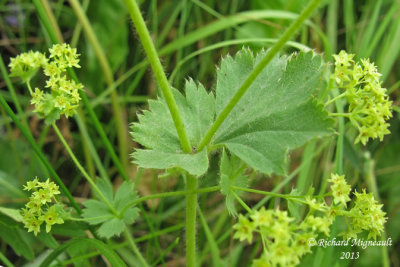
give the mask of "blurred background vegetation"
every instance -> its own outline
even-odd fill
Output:
[[[393,246],[383,249],[378,247],[362,248],[316,248],[304,259],[303,266],[382,266],[384,259],[389,259],[391,266],[400,266],[400,127],[399,112],[400,60],[400,0],[326,0],[282,53],[287,53],[308,48],[324,54],[326,61],[342,49],[355,54],[357,59],[368,57],[377,64],[383,78],[383,85],[389,90],[395,111],[391,123],[391,135],[385,137],[384,142],[370,141],[366,147],[352,144],[356,133],[346,126],[342,158],[336,157],[336,136],[311,142],[304,147],[293,152],[288,163],[289,175],[268,177],[249,171],[251,188],[289,193],[293,187],[304,193],[312,184],[319,193],[327,188],[326,180],[338,160],[343,160],[343,169],[351,184],[359,190],[364,187],[378,194],[389,219],[386,225],[386,237],[393,239]],[[226,1],[204,0],[147,0],[141,1],[141,8],[167,73],[174,87],[182,89],[185,79],[191,77],[212,91],[215,80],[215,67],[223,56],[234,53],[243,46],[249,46],[255,51],[269,47],[281,34],[308,1],[304,0],[234,0]],[[136,145],[128,138],[129,123],[136,121],[136,113],[146,107],[147,98],[156,98],[158,91],[153,75],[146,62],[145,54],[129,18],[122,0],[84,0],[80,1],[110,64],[113,74],[113,84],[107,83],[93,47],[82,28],[68,0],[47,1],[65,41],[76,47],[81,55],[81,67],[77,73],[108,137],[119,155],[131,153]],[[134,226],[133,231],[147,259],[157,259],[155,265],[178,266],[184,263],[184,244],[174,242],[179,236],[183,241],[184,198],[176,197],[145,203],[146,212]],[[20,132],[0,107],[0,207],[20,208],[27,200],[27,195],[21,185],[37,176],[45,179],[49,176]],[[0,0],[0,52],[5,65],[19,53],[31,50],[47,52],[52,42],[40,19],[34,3],[26,0]],[[71,237],[84,236],[85,224],[69,223],[54,227],[53,237],[41,234],[36,238],[0,212],[0,263],[5,256],[17,266],[39,264],[48,251]],[[18,100],[27,119],[31,133],[71,192],[80,202],[91,196],[90,189],[72,163],[53,132],[33,115],[26,86],[13,79]],[[122,180],[85,109],[82,110],[84,121],[73,119],[58,121],[63,134],[92,176],[109,177],[117,187]],[[222,195],[215,193],[200,196],[200,207],[219,245],[221,256],[232,266],[247,266],[260,252],[260,242],[247,246],[232,240],[231,226],[234,221],[225,211]],[[138,189],[141,195],[183,189],[183,181],[175,177],[158,180],[159,172],[137,169],[133,164],[125,165],[130,177],[141,180]],[[73,263],[77,266],[100,266],[105,263],[90,248],[77,246],[68,250],[63,264]],[[110,95],[116,92],[127,141],[125,151],[118,150],[116,123]],[[211,266],[210,248],[203,227],[199,220],[198,243],[199,265]],[[263,204],[271,208],[279,204],[285,207],[286,202],[275,199],[265,199],[251,194],[243,196],[249,205]],[[108,243],[133,267],[135,262],[127,248],[117,239]],[[201,179],[204,186],[218,184],[217,156],[207,176]],[[2,75],[0,81],[0,93],[8,102],[11,107],[16,108],[14,100]],[[339,260],[342,251],[360,251],[360,258],[354,261]],[[39,74],[32,82],[35,87],[43,84],[43,77]],[[345,222],[339,220],[334,224],[333,232],[344,227]],[[82,130],[81,124],[86,125],[90,143]],[[99,160],[104,167],[99,169]]]

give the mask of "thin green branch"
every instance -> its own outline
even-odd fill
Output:
[[[259,190],[248,188],[233,186],[232,185],[232,189],[248,192],[258,194],[275,197],[285,198],[283,199],[295,201],[301,203],[306,204],[308,203],[298,198],[303,198],[306,196],[294,196],[276,193],[275,192],[271,192]]]
[[[265,56],[249,75],[229,102],[217,117],[215,121],[204,137],[200,143],[198,147],[198,151],[203,150],[210,142],[212,138],[221,125],[239,101],[247,91],[251,85],[256,79],[261,72],[281,49],[285,44],[291,38],[304,22],[312,13],[317,7],[322,0],[312,0],[307,6],[295,21],[291,25],[285,32],[282,36],[272,47]]]
[[[329,116],[336,117],[344,117],[349,118],[351,117],[351,113],[329,113]]]
[[[233,190],[230,191],[230,192],[242,206],[249,214],[252,214],[253,212],[252,210]]]
[[[162,91],[170,112],[175,125],[176,130],[179,137],[182,149],[185,153],[191,153],[192,149],[185,129],[183,121],[180,114],[169,83],[165,74],[156,50],[138,6],[136,0],[124,0],[126,6],[133,22],[135,26],[143,46],[146,52],[148,59],[153,70],[157,81]]]
[[[96,192],[101,199],[107,206],[114,215],[118,215],[116,211],[109,201],[106,198],[99,188],[97,186],[93,180],[88,174],[76,157],[71,149],[55,123],[53,123],[52,126],[57,135],[64,147],[66,149],[72,160],[81,173],[90,184],[91,186]]]
[[[332,103],[336,102],[335,101],[344,97],[347,95],[346,92],[343,93],[333,98],[325,103],[324,106],[325,107]]]

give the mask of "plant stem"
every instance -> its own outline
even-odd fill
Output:
[[[236,105],[253,83],[261,72],[281,49],[285,44],[295,33],[298,29],[303,23],[311,14],[321,1],[322,0],[312,0],[307,6],[295,21],[291,25],[285,32],[282,36],[272,47],[265,56],[260,62],[254,69],[243,83],[235,94],[217,117],[215,121],[202,140],[198,146],[197,151],[203,150],[210,142],[212,138],[221,125]]]
[[[339,99],[340,99],[345,96],[346,96],[346,93],[343,93],[333,98],[325,103],[324,106],[325,107]]]
[[[132,237],[132,235],[127,225],[126,226],[124,232],[124,234],[128,242],[128,243],[135,254],[138,258],[142,265],[146,267],[149,266],[147,262],[142,255],[139,250],[134,241]]]
[[[76,0],[68,0],[75,13],[79,21],[82,25],[84,31],[95,52],[100,64],[100,66],[104,74],[106,82],[108,86],[112,86],[114,82],[113,75],[111,68],[109,64],[102,48],[90,24],[80,3]],[[128,170],[129,162],[128,158],[127,141],[126,130],[124,126],[123,118],[120,106],[118,102],[118,95],[114,89],[111,93],[111,99],[114,116],[116,125],[116,129],[118,138],[118,144],[121,160],[123,166],[126,171]]]
[[[283,199],[295,201],[301,203],[306,204],[308,203],[298,198],[303,198],[306,196],[293,196],[287,195],[271,192],[259,190],[248,188],[239,187],[235,186],[232,186],[232,189],[248,192],[253,193],[270,196],[283,198]],[[316,197],[324,197],[322,196],[313,196]],[[233,192],[235,191],[230,191]]]
[[[242,206],[249,214],[252,214],[253,212],[251,208],[236,194],[232,189],[230,192]]]
[[[54,169],[40,149],[37,145],[29,130],[24,127],[20,122],[17,117],[14,113],[1,94],[0,95],[0,103],[8,114],[9,115],[25,137],[33,149],[40,160],[45,166],[58,185],[59,185],[61,190],[66,196],[69,200],[71,204],[80,215],[83,212],[75,200]]]
[[[185,129],[183,121],[179,112],[178,107],[172,93],[171,87],[167,79],[153,43],[138,6],[136,0],[124,0],[126,6],[133,22],[135,26],[152,68],[155,75],[157,81],[163,93],[166,102],[172,117],[182,148],[185,153],[190,153],[192,149]]]
[[[329,116],[338,117],[345,117],[349,118],[351,115],[351,113],[329,113]]]
[[[196,220],[197,198],[197,193],[193,192],[186,196],[186,267],[196,267]],[[195,176],[187,175],[186,180],[186,191],[195,191],[198,186],[198,180]]]
[[[56,133],[58,137],[70,156],[72,160],[80,171],[81,173],[86,179],[90,184],[91,186],[96,192],[101,199],[107,206],[113,214],[117,216],[118,214],[114,208],[111,204],[106,198],[86,171],[80,163],[64,138],[59,129],[55,123],[52,123],[52,127]]]

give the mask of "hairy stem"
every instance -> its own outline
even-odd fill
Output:
[[[82,26],[85,33],[95,52],[100,64],[100,66],[104,74],[106,82],[108,86],[112,86],[114,82],[112,71],[102,48],[90,24],[80,3],[76,0],[68,0]],[[123,167],[127,172],[129,161],[128,162],[127,138],[126,133],[127,131],[124,126],[123,118],[120,106],[118,102],[118,95],[114,89],[111,93],[111,99],[114,116],[116,125],[116,129],[118,138],[118,145],[121,159]]]
[[[196,177],[187,174],[186,185],[186,191],[193,191],[193,193],[188,194],[186,197],[186,267],[192,267],[196,266],[196,220],[197,198],[197,193],[194,192],[198,186],[198,181]]]
[[[245,203],[232,189],[230,192],[242,206],[249,214],[252,214],[253,212],[251,208],[246,204]]]
[[[183,121],[180,114],[169,83],[165,74],[156,50],[138,6],[136,0],[124,0],[126,6],[133,22],[135,26],[151,66],[155,75],[157,81],[162,91],[164,96],[173,120],[177,133],[179,137],[182,148],[185,153],[190,153],[192,149],[185,129]]]
[[[217,117],[215,121],[202,140],[196,150],[200,151],[206,147],[210,142],[212,138],[221,125],[230,113],[252,84],[256,79],[261,72],[281,49],[285,44],[295,33],[298,29],[311,14],[321,1],[322,0],[312,0],[307,6],[295,21],[291,25],[285,32],[282,36],[272,47],[265,56],[260,62],[254,69],[243,83],[238,90],[225,107]]]

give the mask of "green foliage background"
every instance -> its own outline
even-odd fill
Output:
[[[258,0],[207,1],[189,0],[141,0],[141,8],[167,73],[173,86],[182,92],[188,77],[200,82],[207,88],[212,88],[216,80],[215,67],[227,53],[233,54],[244,46],[249,46],[255,52],[272,45],[308,1]],[[146,64],[146,57],[122,0],[80,1],[87,10],[87,16],[113,70],[114,84],[107,84],[93,48],[83,32],[68,1],[49,1],[65,40],[78,48],[81,58],[81,68],[77,72],[93,107],[114,147],[118,147],[116,130],[117,125],[111,103],[110,92],[116,91],[128,142],[125,153],[131,153],[137,145],[128,136],[129,124],[138,121],[140,110],[147,107],[147,100],[156,98],[160,94],[151,71]],[[327,0],[314,14],[310,22],[302,27],[300,31],[282,53],[290,53],[305,46],[323,55],[326,61],[332,60],[332,54],[344,49],[360,58],[368,57],[377,64],[383,75],[384,85],[391,94],[395,110],[399,111],[400,2],[388,0],[367,1]],[[385,137],[384,142],[370,141],[366,147],[352,144],[356,133],[349,127],[345,128],[343,154],[338,159],[343,162],[343,170],[353,187],[372,189],[374,180],[388,218],[386,237],[392,238],[393,244],[388,250],[391,265],[399,266],[400,210],[400,117],[396,111],[391,122],[391,135]],[[184,236],[184,199],[180,197],[150,200],[143,205],[147,214],[141,214],[133,228],[135,238],[147,259],[155,259],[154,265],[178,266],[183,264],[184,243],[175,241]],[[274,175],[267,177],[255,172],[249,172],[251,187],[264,190],[290,193],[295,186],[300,193],[306,193],[312,184],[318,193],[327,189],[327,179],[337,162],[335,153],[336,137],[310,142],[305,146],[292,152],[286,166],[288,175]],[[26,202],[27,195],[21,186],[36,176],[46,178],[50,176],[4,110],[0,107],[0,203],[1,207],[18,208]],[[212,234],[217,242],[222,257],[232,266],[247,266],[259,252],[259,245],[245,246],[238,242],[230,242],[232,222],[220,193],[212,193],[199,196],[200,210],[205,216],[198,225],[198,241],[199,265],[210,266],[215,247],[208,242],[208,234]],[[17,266],[39,264],[47,254],[71,237],[85,237],[85,224],[72,222],[55,226],[53,236],[41,234],[36,238],[0,211],[0,262],[6,264],[5,257]],[[6,65],[10,57],[29,50],[46,51],[51,43],[32,2],[24,0],[9,1],[3,0],[0,4],[0,53]],[[83,110],[85,122],[73,119],[60,121],[59,126],[67,140],[92,177],[111,177],[114,187],[121,184],[122,180],[95,128],[94,123]],[[81,202],[91,196],[89,188],[63,149],[54,133],[33,115],[27,89],[15,79],[14,86],[33,135],[72,194]],[[312,254],[303,259],[303,266],[381,266],[384,252],[381,248],[358,249],[361,257],[356,261],[338,260],[342,252],[353,248],[314,248]],[[170,173],[136,169],[135,165],[130,164],[128,174],[141,183],[137,189],[140,195],[183,189],[183,181]],[[79,266],[101,266],[104,262],[89,242],[77,242],[62,249],[59,260]],[[125,244],[116,239],[107,243],[108,248],[115,250],[129,265],[135,266],[137,260],[132,256]],[[200,184],[210,186],[218,184],[218,156],[210,157],[210,172],[200,180]],[[279,204],[279,198],[266,199],[250,194],[242,194],[250,206],[263,205],[273,207]],[[5,82],[0,79],[0,93],[12,107],[16,108]],[[92,144],[86,142],[79,123],[85,124]],[[345,221],[334,224],[333,232],[343,228]],[[37,76],[32,84],[43,85],[43,77]],[[100,155],[98,159],[92,157],[94,150]],[[107,251],[100,244],[97,251]],[[157,179],[161,176],[172,176],[168,179]]]

